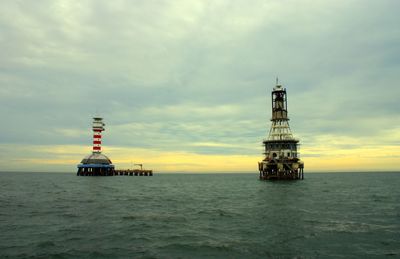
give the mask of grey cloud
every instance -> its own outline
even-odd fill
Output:
[[[46,1],[25,2],[3,1],[0,5],[0,69],[1,132],[0,143],[59,144],[83,144],[90,142],[90,118],[97,110],[105,119],[109,130],[105,134],[105,144],[188,151],[203,153],[225,153],[234,154],[259,152],[259,146],[247,149],[190,146],[194,142],[215,142],[231,144],[257,145],[268,132],[270,112],[270,91],[274,84],[275,76],[279,76],[289,95],[289,112],[293,132],[312,145],[312,135],[324,134],[352,136],[374,136],[380,133],[383,124],[389,126],[398,119],[400,41],[398,10],[400,6],[397,1],[356,1],[339,3],[335,1],[303,1],[273,2],[257,1],[250,5],[245,1],[82,1],[78,2]],[[63,129],[89,132],[86,135],[74,136],[59,133]],[[230,112],[218,113],[221,106],[233,107]]]

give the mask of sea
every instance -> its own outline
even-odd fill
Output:
[[[244,174],[170,174],[155,173],[153,177],[127,176],[97,177],[80,177],[72,173],[21,173],[1,172],[0,177],[0,258],[387,258],[400,258],[400,173],[305,173],[305,180],[291,181],[259,181],[258,173]]]

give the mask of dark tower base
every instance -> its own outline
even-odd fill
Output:
[[[268,162],[267,164],[262,162],[258,164],[260,173],[260,180],[303,180],[304,176],[303,167],[300,167],[296,169],[293,169],[293,164],[295,163],[289,162],[283,163],[272,161],[274,162]]]
[[[260,180],[303,180],[304,178],[304,171],[303,173],[304,166],[302,162],[298,160],[294,159],[292,160],[277,160],[265,161],[259,162],[259,176]]]
[[[95,164],[79,164],[78,167],[77,176],[113,176],[115,171],[113,165]]]

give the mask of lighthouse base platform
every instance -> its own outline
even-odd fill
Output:
[[[300,180],[304,179],[304,166],[303,162],[297,159],[273,159],[271,160],[265,160],[258,163],[259,169],[259,179],[262,180]]]
[[[114,167],[114,165],[110,164],[109,165],[101,164],[79,164],[78,167],[77,175],[80,176],[113,176],[115,172]]]

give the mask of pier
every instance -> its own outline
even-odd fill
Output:
[[[151,170],[146,170],[134,169],[132,170],[129,169],[125,170],[114,170],[114,175],[123,176],[153,176],[153,171]]]
[[[116,175],[123,176],[121,175],[130,176],[153,176],[153,171],[151,170],[147,170],[143,169],[143,164],[134,164],[132,165],[139,166],[140,166],[140,169],[124,169],[114,170],[114,175]]]

